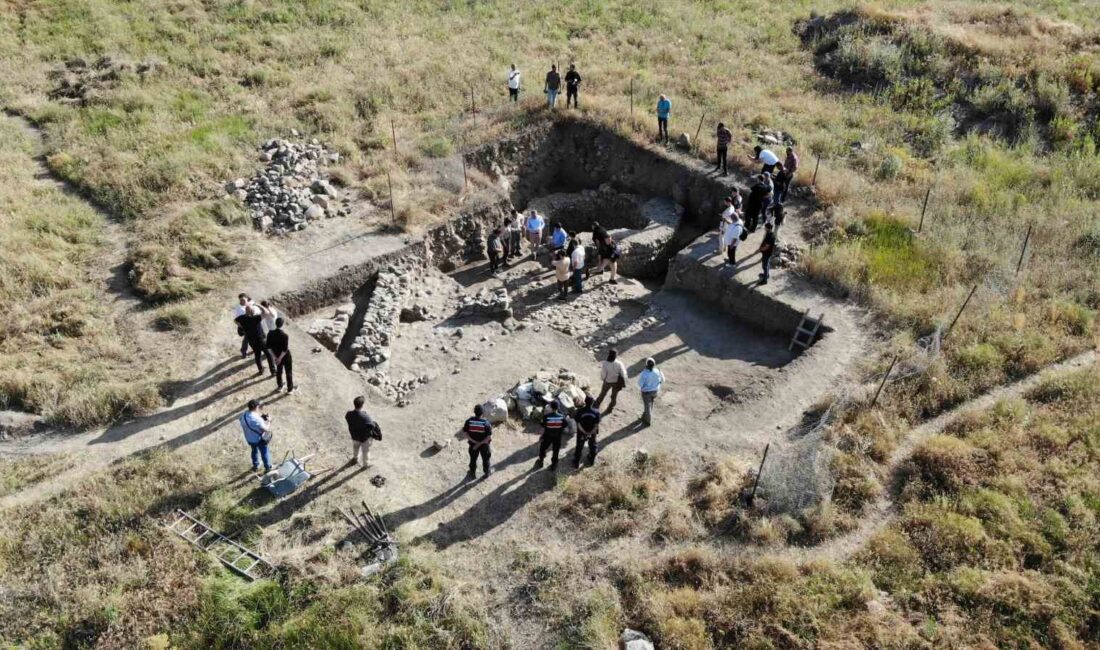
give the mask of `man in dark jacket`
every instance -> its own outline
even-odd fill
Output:
[[[281,390],[283,386],[283,376],[285,371],[286,378],[287,394],[292,394],[295,390],[293,375],[293,366],[291,353],[289,349],[289,337],[283,328],[284,319],[280,317],[275,320],[276,328],[268,333],[266,340],[266,345],[270,353],[274,358],[274,363],[276,368],[277,390]]]
[[[775,252],[777,240],[773,225],[769,222],[765,224],[766,231],[758,250],[761,255],[762,263],[762,271],[759,275],[760,279],[759,284],[763,285],[768,283],[770,276],[770,268],[772,255]]]
[[[469,464],[468,479],[473,479],[476,475],[476,462],[479,455],[482,461],[483,471],[483,479],[491,473],[490,461],[491,453],[490,447],[492,436],[492,427],[490,422],[483,417],[483,409],[481,405],[476,405],[473,410],[474,416],[466,420],[462,428],[468,438]]]
[[[346,413],[345,417],[353,443],[353,456],[348,465],[354,465],[359,462],[361,457],[361,463],[364,467],[368,466],[370,448],[374,440],[381,440],[381,429],[369,414],[363,409],[366,399],[362,396],[358,396],[353,401],[354,409]]]
[[[250,346],[254,352],[254,356],[259,375],[263,374],[262,358],[266,356],[272,376],[277,374],[273,358],[270,352],[267,348],[262,326],[263,318],[267,308],[253,303],[247,306],[244,311],[236,320]]]
[[[576,425],[576,445],[573,460],[574,467],[579,467],[583,448],[587,441],[589,449],[586,465],[594,464],[598,449],[597,438],[601,416],[600,412],[594,405],[594,398],[586,393],[584,406],[575,413],[574,418]]]
[[[565,76],[567,96],[567,109],[571,101],[574,108],[578,108],[578,96],[579,86],[582,80],[580,75],[576,70],[574,64],[570,64],[569,69]]]
[[[769,193],[768,188],[761,177],[757,181],[750,190],[745,209],[745,219],[746,227],[749,232],[753,232],[758,228],[760,221],[766,216],[761,214],[764,208],[765,200]]]

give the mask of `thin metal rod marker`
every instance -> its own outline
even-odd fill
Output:
[[[898,355],[895,355],[887,371],[877,389],[869,408],[873,408],[877,402],[880,395],[898,360]]]
[[[815,156],[816,161],[814,171],[812,178],[811,185],[812,186],[816,187],[816,183],[818,175],[818,171],[820,164],[820,156]]]
[[[942,338],[946,338],[948,336],[966,308],[978,288],[978,285],[974,285],[968,295],[958,312],[946,330]]]
[[[387,178],[387,183],[389,194],[390,201],[391,215],[394,224],[398,223],[397,222],[395,208],[395,200],[392,188],[392,184],[390,172],[387,170],[386,174]]]
[[[931,184],[927,190],[924,199],[919,223],[917,231],[919,233],[922,231],[923,225],[925,219],[925,215],[929,204],[930,196],[933,190],[934,184]]]
[[[1022,246],[1016,269],[1015,274],[1018,275],[1022,267],[1027,249],[1027,248],[1032,230],[1032,224],[1029,223]]]
[[[705,110],[700,118],[700,119],[694,141],[695,150],[698,151],[699,147],[699,136],[701,132],[701,127],[705,117]]]
[[[391,132],[393,140],[394,150],[394,158],[396,161],[398,154],[398,147],[394,122],[391,117]]]
[[[765,448],[758,470],[757,474],[755,478],[752,492],[749,498],[749,505],[751,506],[755,501],[760,478],[770,447],[770,443],[768,443]]]

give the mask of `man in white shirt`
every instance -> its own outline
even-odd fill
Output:
[[[572,271],[573,293],[580,294],[583,290],[583,275],[585,267],[585,247],[574,237],[573,244],[573,249],[570,255],[570,262]]]
[[[736,264],[736,250],[741,241],[741,236],[744,230],[744,224],[737,213],[734,213],[732,223],[728,224],[723,233],[721,243],[727,254],[727,264],[733,265]]]
[[[720,255],[724,253],[724,246],[725,232],[732,223],[736,214],[736,210],[732,197],[726,197],[723,201],[724,209],[720,215],[718,244],[718,249],[717,253]]]
[[[514,64],[512,64],[508,74],[508,83],[509,97],[512,102],[518,102],[519,91],[521,80],[521,75]]]
[[[762,163],[761,173],[770,173],[774,170],[775,166],[779,161],[779,158],[771,151],[758,146],[754,147],[754,154],[753,159]]]
[[[625,388],[628,375],[626,367],[617,356],[617,350],[611,349],[608,353],[606,360],[601,365],[601,376],[602,388],[594,403],[595,408],[599,408],[604,397],[610,392],[611,398],[605,413],[609,413],[614,409],[619,391]]]
[[[252,303],[251,297],[244,293],[238,295],[239,302],[233,309],[233,320],[236,322],[239,317],[245,315],[247,309]],[[239,322],[237,328],[238,335],[242,336],[241,349],[241,358],[247,358],[249,349],[249,341]]]
[[[535,210],[531,210],[525,222],[525,232],[528,240],[532,248],[532,259],[536,259],[538,250],[543,238],[543,232],[545,225],[544,219]]]
[[[265,336],[270,332],[277,329],[276,322],[282,315],[273,307],[269,301],[265,300],[260,303],[265,309],[262,322],[263,331]]]

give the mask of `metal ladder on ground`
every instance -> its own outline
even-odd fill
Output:
[[[210,526],[181,509],[176,509],[174,521],[167,526],[169,530],[198,548],[211,553],[228,568],[250,580],[261,578],[275,573],[276,567],[258,553],[240,544],[217,532]]]
[[[803,349],[809,348],[814,342],[823,323],[825,315],[822,312],[816,320],[809,316],[809,309],[806,309],[803,313],[799,324],[792,336],[791,341],[788,347],[788,351],[793,351],[796,345]]]

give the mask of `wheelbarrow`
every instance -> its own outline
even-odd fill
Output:
[[[301,485],[315,475],[306,469],[306,462],[313,458],[312,454],[299,459],[291,456],[291,452],[288,451],[279,466],[260,477],[261,485],[277,498],[282,498],[296,491]]]

